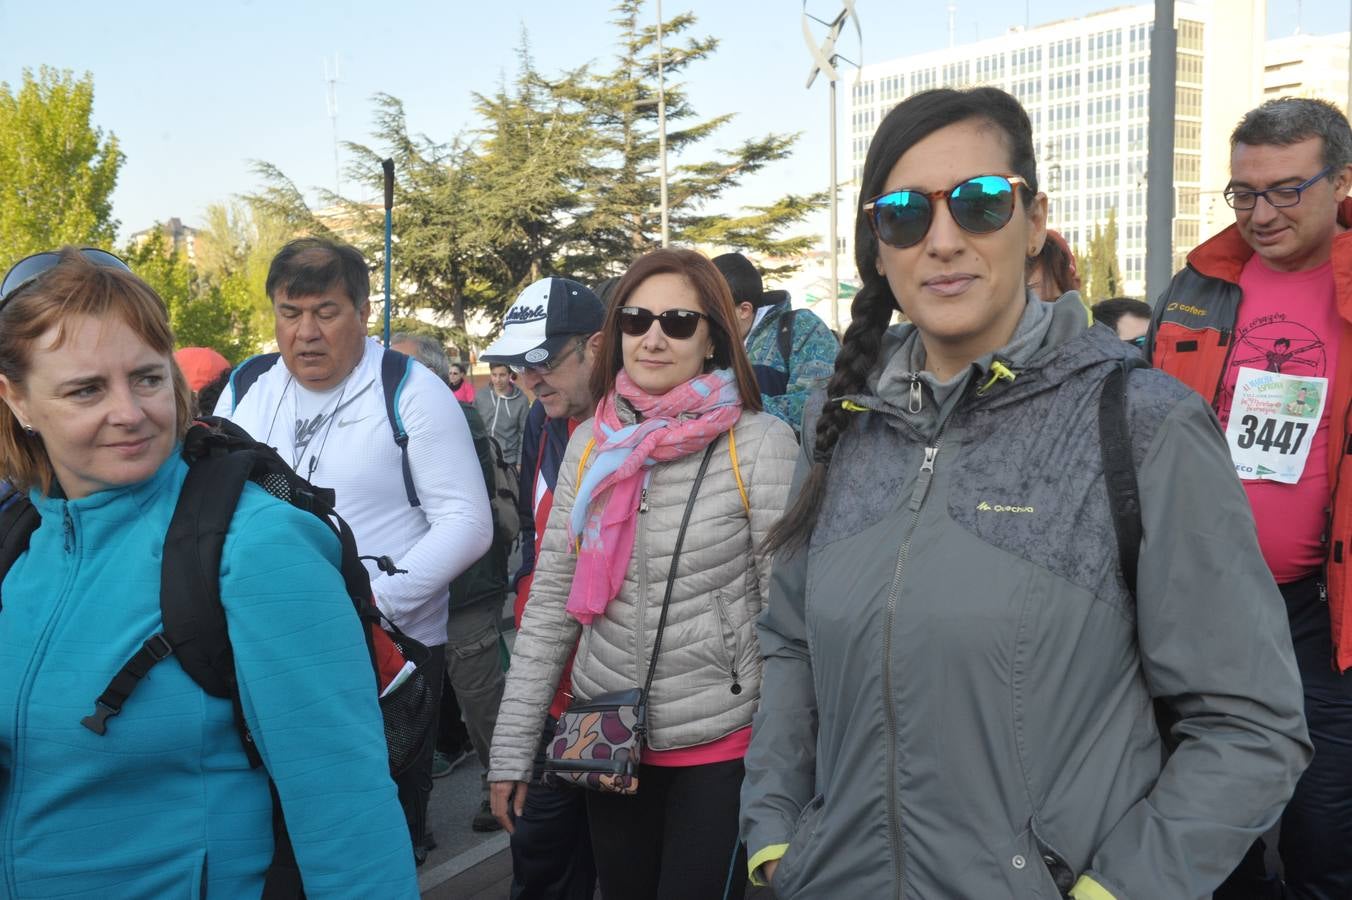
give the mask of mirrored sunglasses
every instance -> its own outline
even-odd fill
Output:
[[[61,254],[57,251],[45,251],[25,257],[10,268],[0,283],[0,310],[17,294],[37,281],[49,271],[57,266],[61,260]],[[87,247],[78,250],[86,260],[95,265],[130,272],[129,268],[123,260],[111,253],[100,249]]]
[[[947,203],[950,214],[959,227],[972,234],[987,234],[1000,230],[1011,220],[1015,206],[1015,185],[1027,187],[1027,181],[1018,175],[983,175],[968,179],[947,190],[927,192],[905,189],[889,192],[866,202],[862,208],[876,237],[885,244],[900,249],[911,247],[922,241],[932,225],[935,204],[942,198]]]

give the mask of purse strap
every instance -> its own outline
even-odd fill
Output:
[[[660,649],[684,538],[698,492],[708,467],[717,439],[707,446],[696,476],[685,508],[679,529],[667,581],[656,635],[644,686],[638,718],[643,727],[646,727],[646,711],[649,694],[655,674],[658,656]]]

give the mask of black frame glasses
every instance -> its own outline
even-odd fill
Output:
[[[662,331],[669,339],[683,340],[693,337],[701,319],[711,319],[707,314],[693,310],[681,309],[669,309],[657,315],[642,307],[626,306],[618,309],[617,327],[624,334],[633,337],[640,337],[649,331],[654,321],[658,322]]]
[[[947,190],[925,192],[912,189],[893,190],[873,198],[862,205],[875,237],[881,242],[895,248],[904,249],[914,246],[923,240],[932,225],[935,205],[941,197],[947,203],[950,214],[959,227],[971,234],[989,234],[1000,230],[1011,221],[1016,205],[1015,201],[1016,185],[1030,191],[1026,178],[1013,174],[988,174],[968,178]]]
[[[1293,187],[1276,187],[1258,191],[1228,187],[1223,192],[1224,199],[1231,208],[1240,211],[1247,211],[1256,208],[1259,197],[1265,199],[1272,208],[1289,208],[1299,204],[1304,191],[1332,173],[1334,167],[1327,167],[1301,184]]]
[[[33,254],[20,260],[11,267],[0,282],[0,310],[23,290],[35,283],[44,275],[60,263],[62,254],[58,251],[45,251]],[[86,247],[78,249],[82,256],[93,265],[131,271],[125,261],[110,252],[97,248]]]

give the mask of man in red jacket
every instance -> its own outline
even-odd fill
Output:
[[[1285,98],[1267,102],[1246,114],[1231,136],[1231,178],[1223,196],[1235,211],[1236,223],[1197,247],[1155,307],[1147,348],[1154,365],[1175,375],[1213,403],[1254,512],[1261,552],[1285,598],[1306,697],[1306,713],[1315,755],[1281,821],[1280,848],[1286,889],[1265,875],[1261,843],[1215,896],[1221,898],[1352,898],[1352,573],[1352,483],[1352,236],[1347,230],[1352,221],[1352,129],[1338,108],[1322,100]]]

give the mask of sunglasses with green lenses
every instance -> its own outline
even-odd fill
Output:
[[[928,192],[906,189],[888,192],[866,202],[862,208],[876,237],[883,243],[899,249],[910,248],[923,240],[933,221],[935,203],[944,198],[955,224],[971,234],[988,234],[1003,228],[1012,218],[1015,206],[1015,185],[1028,189],[1027,181],[1019,175],[992,174],[969,178],[947,190]]]
[[[61,255],[60,251],[45,251],[28,256],[13,265],[0,282],[0,309],[24,289],[32,285],[61,262]],[[111,253],[97,248],[86,248],[78,250],[85,260],[97,266],[119,269],[130,272],[129,268],[123,260]]]

